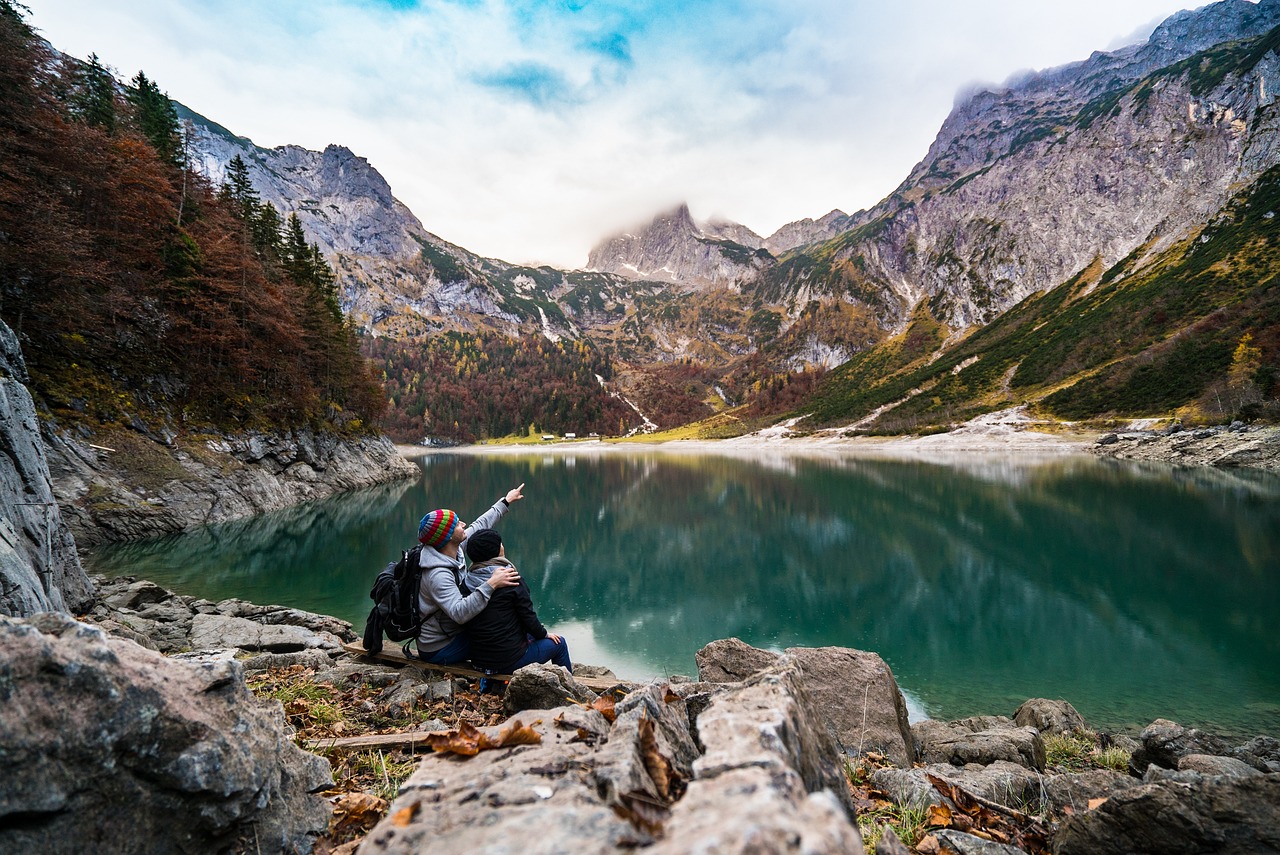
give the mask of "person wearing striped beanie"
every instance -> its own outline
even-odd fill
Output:
[[[421,545],[419,563],[422,570],[418,594],[418,603],[423,622],[415,644],[419,657],[434,664],[446,665],[469,659],[470,645],[460,627],[483,610],[496,589],[518,585],[520,578],[514,567],[496,567],[486,581],[472,589],[463,589],[461,581],[465,565],[462,549],[471,528],[477,531],[494,527],[513,503],[522,499],[524,483],[511,490],[469,526],[451,509],[436,509],[425,514],[419,522],[418,538]]]

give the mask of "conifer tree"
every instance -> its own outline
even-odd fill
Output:
[[[177,113],[173,102],[140,70],[132,81],[127,96],[137,111],[139,128],[163,160],[177,167],[184,166],[184,156]]]
[[[237,153],[228,164],[226,176],[222,189],[222,195],[235,205],[241,218],[246,224],[251,223],[260,203],[260,197],[250,180],[248,166]]]
[[[73,106],[78,117],[87,124],[103,128],[109,134],[114,133],[116,120],[115,89],[115,79],[94,53],[90,55],[89,60],[82,70],[79,90],[73,97]]]

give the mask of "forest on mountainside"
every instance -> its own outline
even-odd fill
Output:
[[[155,430],[328,428],[360,433],[372,429],[386,405],[383,393],[359,351],[356,334],[343,317],[332,272],[294,217],[285,222],[273,206],[258,199],[243,167],[231,166],[229,184],[219,189],[186,167],[181,131],[172,102],[141,71],[125,86],[93,55],[87,63],[56,54],[28,26],[18,5],[0,0],[0,316],[19,337],[30,377],[30,387],[43,410],[68,423],[144,425]]]
[[[837,367],[796,414],[807,414],[813,426],[852,421],[886,407],[869,432],[895,434],[948,426],[979,414],[1025,402],[1046,417],[1081,420],[1173,415],[1187,425],[1223,423],[1236,419],[1280,422],[1280,233],[1274,224],[1280,205],[1280,166],[1275,166],[1242,191],[1204,228],[1147,261],[1138,250],[1107,270],[1095,264],[1060,285],[1030,297],[948,348],[947,329],[935,320],[925,305],[918,306],[905,332]]]
[[[382,337],[365,339],[365,353],[382,367],[389,404],[382,426],[393,440],[415,443],[427,436],[465,442],[512,435],[573,432],[579,434],[622,435],[641,424],[641,417],[622,400],[605,393],[596,375],[608,380],[614,375],[611,360],[585,341],[552,341],[535,332],[514,339],[496,331],[472,333],[449,332],[422,339],[396,341]]]

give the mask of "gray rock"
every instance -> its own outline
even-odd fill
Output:
[[[532,664],[519,669],[508,684],[504,697],[504,708],[508,715],[527,710],[555,709],[568,701],[590,703],[596,699],[596,694],[576,681],[564,668],[548,664]]]
[[[81,565],[71,533],[56,502],[50,470],[33,400],[26,387],[27,375],[19,344],[12,330],[0,320],[0,615],[23,616],[45,611],[73,611],[79,613],[91,607],[93,588]]]
[[[236,599],[227,599],[216,604],[216,611],[221,614],[245,618],[264,625],[273,625],[296,626],[318,633],[328,633],[346,642],[354,641],[357,637],[349,622],[326,615],[274,605],[259,605]]]
[[[427,757],[401,790],[386,819],[367,836],[361,853],[472,852],[607,852],[642,847],[651,852],[762,852],[861,853],[861,840],[848,815],[847,789],[834,747],[805,693],[794,661],[790,661],[743,684],[724,685],[700,718],[707,754],[699,757],[688,727],[686,702],[666,684],[654,683],[638,688],[616,706],[617,719],[611,726],[599,712],[576,705],[521,713],[514,718],[541,734],[541,743],[482,752],[473,758]]]
[[[685,796],[673,806],[664,836],[654,850],[666,853],[695,852],[862,852],[861,838],[851,821],[852,813],[845,776],[837,761],[837,750],[809,695],[797,663],[789,657],[775,667],[716,697],[697,721],[706,752],[694,763],[695,773]]]
[[[1018,707],[1014,714],[1013,721],[1019,726],[1030,726],[1035,728],[1042,734],[1064,734],[1086,729],[1086,724],[1083,718],[1068,701],[1038,698],[1028,700]]]
[[[1140,781],[1127,775],[1109,770],[1091,770],[1085,772],[1046,776],[1044,780],[1045,800],[1047,806],[1054,814],[1061,813],[1066,807],[1077,813],[1087,810],[1090,800],[1108,798],[1116,792],[1140,785]]]
[[[99,598],[102,603],[116,610],[127,609],[137,612],[145,606],[160,603],[173,598],[173,594],[155,583],[145,580],[137,580],[127,577],[103,582],[99,590]]]
[[[388,715],[394,718],[404,718],[409,716],[421,702],[450,697],[452,693],[452,683],[448,680],[425,682],[419,679],[407,679],[388,687],[379,694],[377,702]]]
[[[974,763],[986,766],[1000,759],[1043,771],[1045,764],[1045,749],[1043,740],[1035,727],[1016,727],[1001,717],[985,717],[969,720],[975,730],[960,722],[949,723],[930,720],[917,723],[911,727],[920,760],[926,763],[945,763],[958,766]]]
[[[330,633],[312,631],[302,627],[287,625],[265,625],[243,618],[209,614],[197,614],[192,619],[190,645],[194,648],[235,647],[252,652],[261,651],[283,653],[312,649],[340,651],[342,642]]]
[[[1042,776],[1020,764],[997,761],[989,766],[965,768],[942,764],[906,769],[882,769],[872,773],[871,782],[877,788],[888,794],[895,803],[917,809],[930,805],[948,801],[926,777],[928,773],[956,785],[974,795],[1015,809],[1032,812],[1042,799]]]
[[[45,439],[54,493],[78,545],[159,536],[213,523],[241,520],[349,490],[391,482],[390,489],[403,491],[420,470],[399,456],[391,442],[382,437],[344,438],[302,430],[280,435],[249,434],[208,441],[195,446],[155,444],[153,457],[168,469],[171,477],[142,497],[133,491],[137,476],[128,470],[130,455],[101,456],[77,436],[49,433]],[[301,457],[315,457],[305,469],[280,463]]]
[[[1178,771],[1194,771],[1206,776],[1224,776],[1236,778],[1257,776],[1263,773],[1244,762],[1233,757],[1226,757],[1197,754],[1189,754],[1178,758]]]
[[[735,637],[711,642],[695,653],[699,682],[739,682],[778,663],[781,655],[753,647]]]
[[[950,829],[943,829],[932,833],[943,846],[943,851],[957,855],[1025,855],[1024,850],[1014,846],[1000,843]]]
[[[1130,763],[1130,772],[1139,778],[1152,764],[1169,769],[1177,769],[1179,757],[1191,754],[1205,754],[1219,756],[1230,755],[1230,748],[1225,741],[1218,737],[1192,728],[1185,728],[1175,722],[1159,719],[1143,729],[1139,737],[1141,745],[1133,752]]]
[[[876,847],[876,851],[877,855],[913,855],[912,851],[901,841],[890,826],[885,825],[882,835]]]
[[[789,648],[785,654],[794,657],[802,672],[807,690],[827,718],[831,733],[843,750],[850,753],[879,752],[899,766],[909,766],[915,753],[905,702],[888,666],[877,654],[845,648]],[[710,643],[696,654],[700,679],[715,681],[741,680],[779,661],[779,655],[754,648],[735,638]]]
[[[241,659],[242,664],[247,672],[252,672],[291,667],[297,665],[319,672],[326,671],[333,666],[335,660],[327,653],[318,648],[288,653],[262,653]]]
[[[1097,440],[1097,444],[1101,446],[1112,445],[1116,444],[1120,440],[1116,433],[1106,433]]]
[[[369,833],[361,847],[362,853],[475,852],[518,852],[540,855],[568,852],[602,852],[650,844],[654,838],[650,831],[632,824],[600,798],[594,777],[581,772],[593,766],[592,757],[611,729],[601,714],[578,707],[560,707],[514,716],[541,734],[540,744],[488,751],[469,758],[428,755],[403,785],[386,818]],[[409,817],[398,825],[390,817]]]
[[[909,766],[916,753],[905,702],[891,671],[882,658],[874,653],[845,648],[827,647],[823,648],[789,648],[786,653],[794,657],[800,669],[806,690],[843,751],[850,753],[878,752],[899,766]]]
[[[1280,772],[1280,741],[1275,738],[1259,736],[1242,745],[1235,748],[1232,752],[1233,756],[1264,772]]]
[[[1154,855],[1175,852],[1212,852],[1227,855],[1280,851],[1280,775],[1262,775],[1245,778],[1216,777],[1148,782],[1113,794],[1098,808],[1066,818],[1054,836],[1054,855]],[[1183,776],[1196,773],[1168,773]]]
[[[5,711],[0,723],[0,804],[7,819],[0,826],[0,851],[12,852],[77,853],[100,847],[119,852],[190,852],[245,851],[301,853],[310,851],[313,836],[327,828],[330,809],[314,792],[331,784],[327,761],[299,750],[287,737],[280,704],[262,705],[247,691],[239,664],[225,661],[194,665],[174,661],[69,618],[46,616],[36,623],[0,617],[0,693]]]

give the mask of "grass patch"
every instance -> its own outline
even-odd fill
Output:
[[[1087,730],[1079,730],[1066,734],[1050,734],[1045,736],[1046,766],[1076,772],[1103,769],[1120,772],[1127,771],[1130,755],[1122,749],[1114,746],[1103,749],[1097,733]]]

